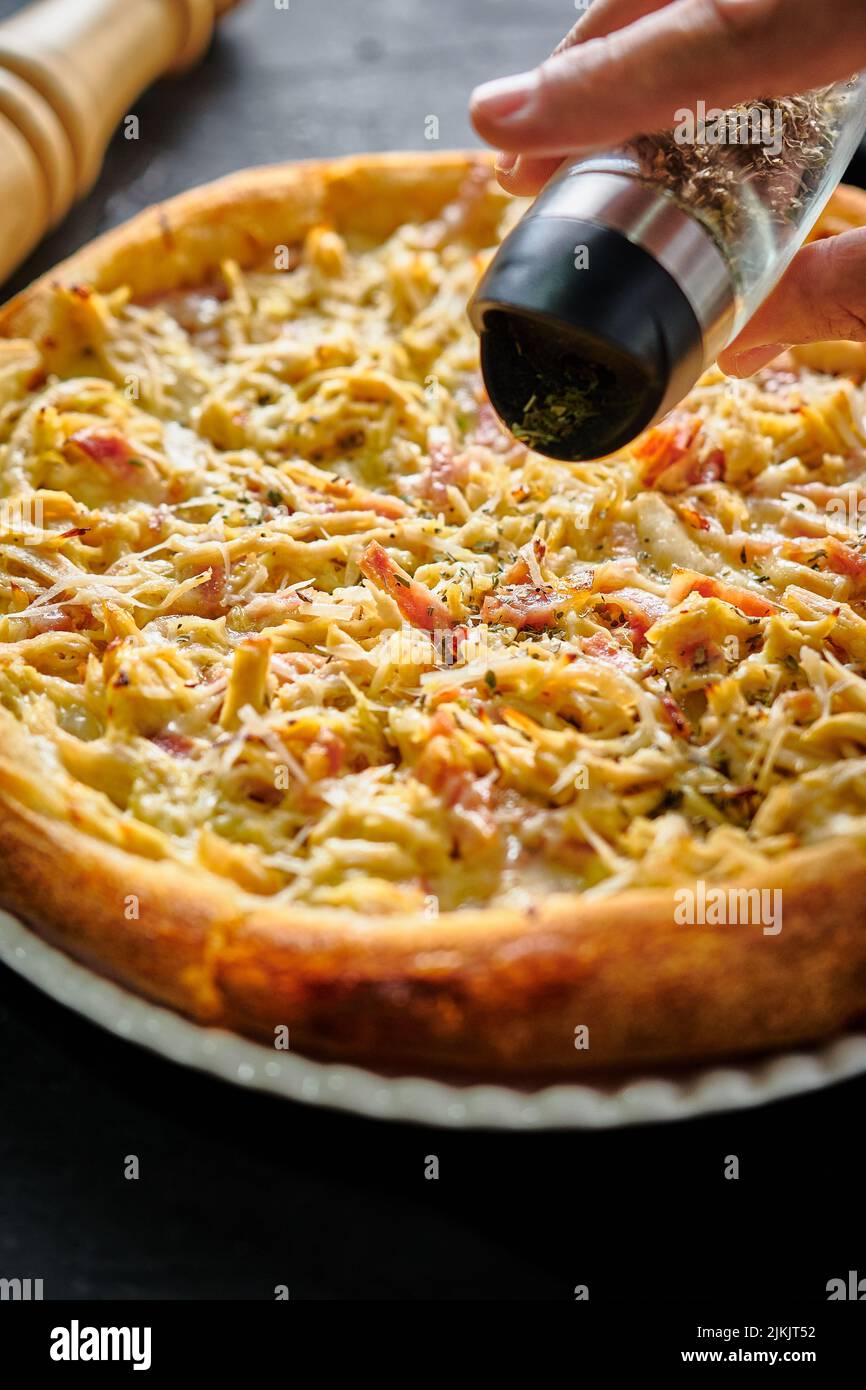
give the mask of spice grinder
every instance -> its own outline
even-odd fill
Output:
[[[617,452],[677,404],[752,314],[783,272],[818,217],[866,129],[866,84],[860,76],[804,96],[765,101],[724,111],[681,112],[674,131],[636,138],[622,149],[563,165],[499,247],[471,299],[468,313],[479,335],[482,375],[493,408],[516,437],[547,457],[581,461]]]

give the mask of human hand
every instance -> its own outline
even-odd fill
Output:
[[[717,107],[804,90],[844,78],[866,64],[866,4],[856,0],[720,0],[596,0],[549,58],[534,70],[486,83],[472,94],[472,119],[480,135],[501,149],[496,168],[503,188],[518,194],[535,194],[564,158],[616,146],[635,134],[672,127],[679,109],[697,106],[698,99]],[[718,361],[732,375],[749,375],[788,345],[841,337],[866,340],[866,229],[819,241],[802,249],[778,286]]]

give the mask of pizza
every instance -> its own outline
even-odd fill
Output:
[[[0,899],[37,932],[95,970],[196,1020],[266,1040],[288,1027],[293,1050],[324,1057],[475,1077],[564,1075],[767,1051],[842,1033],[866,1008],[866,551],[859,522],[866,500],[866,363],[858,345],[823,345],[784,357],[750,381],[730,381],[714,368],[675,412],[617,456],[578,465],[537,456],[502,428],[485,397],[465,305],[494,245],[523,209],[498,190],[484,157],[377,156],[249,171],[167,202],[100,238],[6,306],[0,328]],[[866,219],[864,197],[847,191],[829,213],[844,224]]]

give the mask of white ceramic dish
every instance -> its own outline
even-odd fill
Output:
[[[341,1064],[316,1062],[290,1052],[281,1053],[223,1030],[203,1027],[138,997],[81,966],[47,944],[6,913],[0,911],[0,960],[50,996],[105,1028],[177,1062],[206,1071],[231,1082],[306,1103],[325,1106],[376,1118],[459,1128],[497,1128],[517,1130],[602,1128],[688,1118],[706,1113],[751,1107],[820,1088],[866,1071],[866,1034],[853,1034],[825,1046],[734,1067],[700,1069],[674,1081],[645,1075],[625,1078],[609,1085],[559,1084],[532,1091],[496,1085],[450,1084],[417,1077],[388,1077]]]

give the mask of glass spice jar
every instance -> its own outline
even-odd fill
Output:
[[[481,336],[482,370],[493,407],[516,436],[541,453],[575,460],[599,457],[622,447],[678,403],[766,297],[815,223],[866,130],[866,77],[862,74],[805,95],[746,103],[725,111],[704,107],[679,111],[671,131],[637,137],[618,150],[563,165],[495,254],[470,304],[470,316]]]

